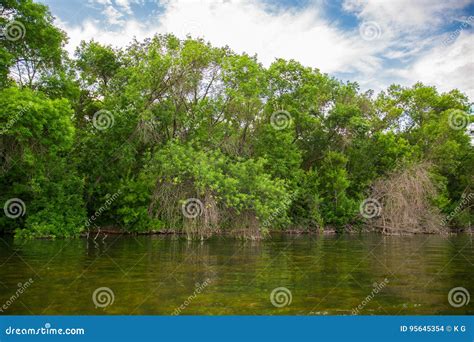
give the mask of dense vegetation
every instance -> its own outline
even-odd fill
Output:
[[[418,83],[409,88],[393,85],[376,97],[371,91],[361,93],[357,83],[344,83],[295,61],[277,60],[265,69],[254,56],[234,53],[231,49],[214,47],[199,39],[180,40],[172,35],[159,35],[143,41],[134,41],[125,49],[118,49],[92,41],[81,43],[72,59],[64,52],[66,34],[53,25],[53,19],[46,7],[28,0],[1,0],[0,25],[4,28],[0,43],[0,158],[1,162],[0,203],[19,198],[25,204],[21,215],[0,216],[0,230],[26,237],[71,237],[98,227],[113,226],[131,232],[163,231],[182,232],[203,237],[218,231],[226,231],[256,237],[271,229],[323,229],[330,226],[340,232],[350,227],[361,227],[364,221],[359,209],[361,202],[371,195],[372,184],[415,165],[425,165],[436,191],[430,194],[429,203],[445,216],[454,211],[470,189],[473,174],[474,154],[465,128],[469,119],[470,100],[458,90],[440,94],[435,88]],[[470,224],[472,211],[462,209],[448,222],[451,226],[464,227]],[[14,37],[14,23],[22,34]]]

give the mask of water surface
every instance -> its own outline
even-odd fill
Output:
[[[464,235],[446,237],[432,236],[387,237],[374,234],[338,236],[277,236],[261,242],[247,242],[219,237],[203,242],[191,242],[178,238],[158,236],[109,236],[103,240],[38,240],[19,243],[4,237],[0,239],[0,306],[7,302],[9,307],[0,314],[150,314],[229,315],[234,314],[267,315],[326,315],[352,314],[358,306],[360,314],[474,314],[474,298],[466,305],[456,308],[448,303],[448,293],[454,287],[465,287],[474,297],[474,248],[472,236]],[[92,301],[95,290],[102,287],[110,288],[114,301],[105,307]],[[16,298],[11,298],[31,277],[32,283]],[[272,304],[271,293],[278,288],[273,298],[277,306]]]

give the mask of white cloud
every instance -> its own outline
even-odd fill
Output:
[[[193,36],[200,36],[217,46],[228,45],[237,52],[246,52],[250,54],[258,54],[259,60],[267,66],[276,58],[295,59],[305,65],[319,68],[324,72],[367,72],[380,67],[380,61],[376,54],[382,50],[383,46],[362,40],[357,32],[346,33],[324,20],[316,7],[311,7],[298,11],[283,11],[275,8],[271,11],[258,1],[228,1],[219,3],[204,1],[187,1],[179,0],[166,4],[165,11],[153,21],[145,23],[129,19],[120,32],[106,31],[98,23],[96,28],[91,20],[82,23],[81,27],[64,27],[70,36],[70,45],[75,45],[82,39],[88,40],[93,38],[104,43],[116,45],[124,45],[124,39],[117,39],[118,36],[130,38],[136,36],[139,40],[157,33],[171,32],[182,38],[189,33]],[[107,20],[112,24],[121,23],[122,19],[120,12],[111,10],[111,6],[107,6]]]
[[[238,52],[257,53],[260,59],[265,65],[269,65],[276,57],[299,60],[302,64],[320,68],[323,72],[348,71],[368,69],[377,64],[377,60],[373,55],[378,51],[376,46],[360,39],[358,34],[347,34],[323,19],[322,14],[316,7],[311,7],[298,11],[285,11],[274,9],[270,11],[261,4],[254,1],[227,2],[214,5],[204,1],[187,2],[183,1],[177,1],[168,7],[161,19],[161,30],[184,36],[188,31],[199,34],[218,46],[228,45]]]
[[[152,33],[146,30],[143,24],[134,20],[125,21],[119,31],[111,30],[104,30],[104,24],[96,20],[85,20],[80,26],[68,27],[66,23],[58,22],[58,25],[68,32],[69,41],[66,47],[67,51],[72,55],[79,44],[83,40],[87,41],[92,40],[117,47],[126,47],[135,37],[140,40],[144,38],[152,35]]]
[[[357,15],[365,20],[373,20],[395,31],[410,32],[414,30],[422,30],[426,31],[432,29],[441,24],[445,23],[446,18],[452,17],[456,11],[465,7],[471,3],[471,0],[443,0],[439,1],[433,0],[395,0],[391,1],[387,0],[345,0],[343,4],[343,8],[350,12],[355,12]]]
[[[441,91],[448,91],[454,88],[458,88],[467,94],[474,101],[474,83],[469,75],[474,75],[474,43],[473,34],[464,29],[453,44],[442,43],[447,39],[446,35],[440,35],[435,33],[444,25],[456,22],[467,22],[458,17],[459,10],[464,8],[472,2],[471,0],[446,0],[442,1],[428,0],[402,0],[392,1],[370,0],[345,0],[342,7],[347,11],[355,13],[361,21],[373,21],[382,27],[382,37],[387,43],[386,48],[379,56],[397,61],[402,66],[387,68],[382,68],[376,72],[377,77],[367,73],[358,75],[362,80],[361,84],[365,87],[381,90],[392,83],[399,83],[409,86],[420,80],[425,84],[434,85]]]
[[[412,66],[399,72],[407,80],[414,82],[420,80],[426,84],[435,85],[440,91],[448,91],[454,88],[457,88],[465,92],[471,100],[474,100],[474,34],[467,31],[461,31],[460,35],[452,44],[446,45],[439,41],[439,45],[429,51],[415,62]]]
[[[115,0],[115,2],[124,12],[128,14],[132,14],[131,5],[131,0]]]
[[[108,6],[107,6],[103,12],[106,17],[109,24],[116,25],[123,24],[124,20],[123,19],[124,15],[114,7],[110,5]]]
[[[88,3],[92,5],[96,4],[101,5],[112,5],[111,0],[88,0]]]
[[[444,46],[439,37],[425,33],[432,31],[441,19],[454,13],[453,9],[463,8],[468,0],[447,1],[422,0],[418,1],[408,0],[389,1],[371,0],[345,0],[344,8],[358,16],[361,21],[375,21],[381,28],[380,36],[372,40],[364,40],[357,29],[345,31],[326,19],[319,2],[298,10],[285,10],[254,0],[227,1],[181,0],[162,2],[163,10],[148,20],[138,20],[129,15],[132,4],[142,0],[89,0],[97,4],[101,3],[107,12],[107,22],[113,25],[88,19],[76,26],[61,24],[71,38],[67,49],[72,52],[81,40],[93,40],[116,46],[126,46],[135,36],[139,41],[158,33],[171,32],[182,38],[189,34],[202,37],[216,46],[228,46],[238,53],[258,54],[259,60],[267,66],[276,58],[294,59],[307,66],[315,67],[326,73],[342,73],[350,75],[353,81],[358,81],[364,90],[370,88],[379,90],[394,82],[408,85],[420,80],[425,83],[437,85],[441,90],[456,87],[467,92],[474,98],[467,72],[472,71],[472,37],[465,32],[450,46]],[[394,60],[403,63],[399,68],[387,67],[387,61]]]

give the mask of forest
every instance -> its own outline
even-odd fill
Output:
[[[357,83],[339,80],[314,68],[307,67],[294,60],[277,59],[269,66],[262,65],[256,56],[237,53],[226,47],[216,47],[199,38],[179,39],[171,34],[162,34],[149,38],[138,37],[125,48],[103,45],[95,41],[82,42],[73,55],[66,53],[67,36],[56,24],[47,6],[30,1],[1,0],[0,14],[0,201],[4,214],[0,216],[0,234],[14,234],[18,238],[68,238],[114,230],[124,233],[179,233],[191,238],[203,239],[218,234],[230,234],[240,238],[259,239],[274,231],[293,232],[330,232],[340,233],[374,230],[384,234],[445,233],[469,229],[474,216],[472,205],[474,154],[467,128],[472,121],[472,100],[456,89],[443,93],[421,82],[408,87],[393,84],[382,92],[362,91]]]

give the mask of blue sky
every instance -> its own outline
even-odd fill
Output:
[[[276,0],[217,0],[211,1],[181,0],[40,0],[49,6],[57,24],[67,32],[70,39],[67,49],[72,52],[81,40],[94,40],[123,48],[133,38],[140,40],[158,33],[171,32],[183,38],[187,34],[204,38],[216,46],[228,45],[237,52],[256,54],[264,65],[268,65],[276,58],[294,59],[307,66],[315,67],[342,80],[357,81],[363,90],[372,89],[378,91],[393,83],[411,85],[417,81],[436,86],[442,92],[456,87],[463,91],[474,101],[474,0]]]

